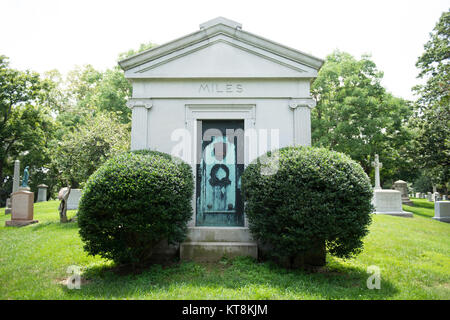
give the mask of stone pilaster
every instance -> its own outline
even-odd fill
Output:
[[[127,102],[127,106],[132,110],[132,120],[131,143],[131,150],[139,150],[148,148],[148,113],[153,105],[151,99],[131,99]]]
[[[311,146],[311,109],[315,107],[316,103],[312,98],[306,98],[304,99],[292,99],[289,104],[289,107],[293,110],[294,128],[294,145],[300,145]]]

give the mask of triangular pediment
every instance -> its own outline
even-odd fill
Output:
[[[120,62],[127,78],[261,78],[315,78],[323,61],[313,57],[240,30],[239,23],[228,23],[224,20],[214,20],[201,25],[201,31],[148,50]]]

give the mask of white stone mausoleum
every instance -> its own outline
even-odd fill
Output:
[[[253,240],[247,226],[240,190],[240,175],[247,164],[266,151],[292,145],[309,145],[311,141],[310,111],[316,105],[310,94],[310,84],[316,78],[323,61],[306,53],[290,48],[243,30],[240,23],[220,17],[201,24],[199,30],[185,36],[135,55],[119,62],[132,84],[133,92],[128,104],[132,111],[131,150],[146,149],[157,150],[181,157],[192,166],[196,183],[193,202],[194,213],[190,222],[187,240],[180,245],[181,259],[210,260],[218,259],[224,254],[257,256],[257,245]]]

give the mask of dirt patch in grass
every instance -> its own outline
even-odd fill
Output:
[[[60,278],[55,280],[55,282],[63,286],[68,286],[70,280],[71,282],[72,280],[72,284],[75,285],[75,279],[71,279],[71,277],[67,277],[69,278]],[[87,284],[91,282],[91,280],[83,278],[80,278],[80,285],[82,286]]]

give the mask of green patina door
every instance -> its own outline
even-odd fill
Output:
[[[244,167],[244,130],[244,122],[241,120],[197,120],[197,131],[198,135],[197,148],[196,209],[196,226],[244,226],[243,205],[241,194],[241,177]]]

